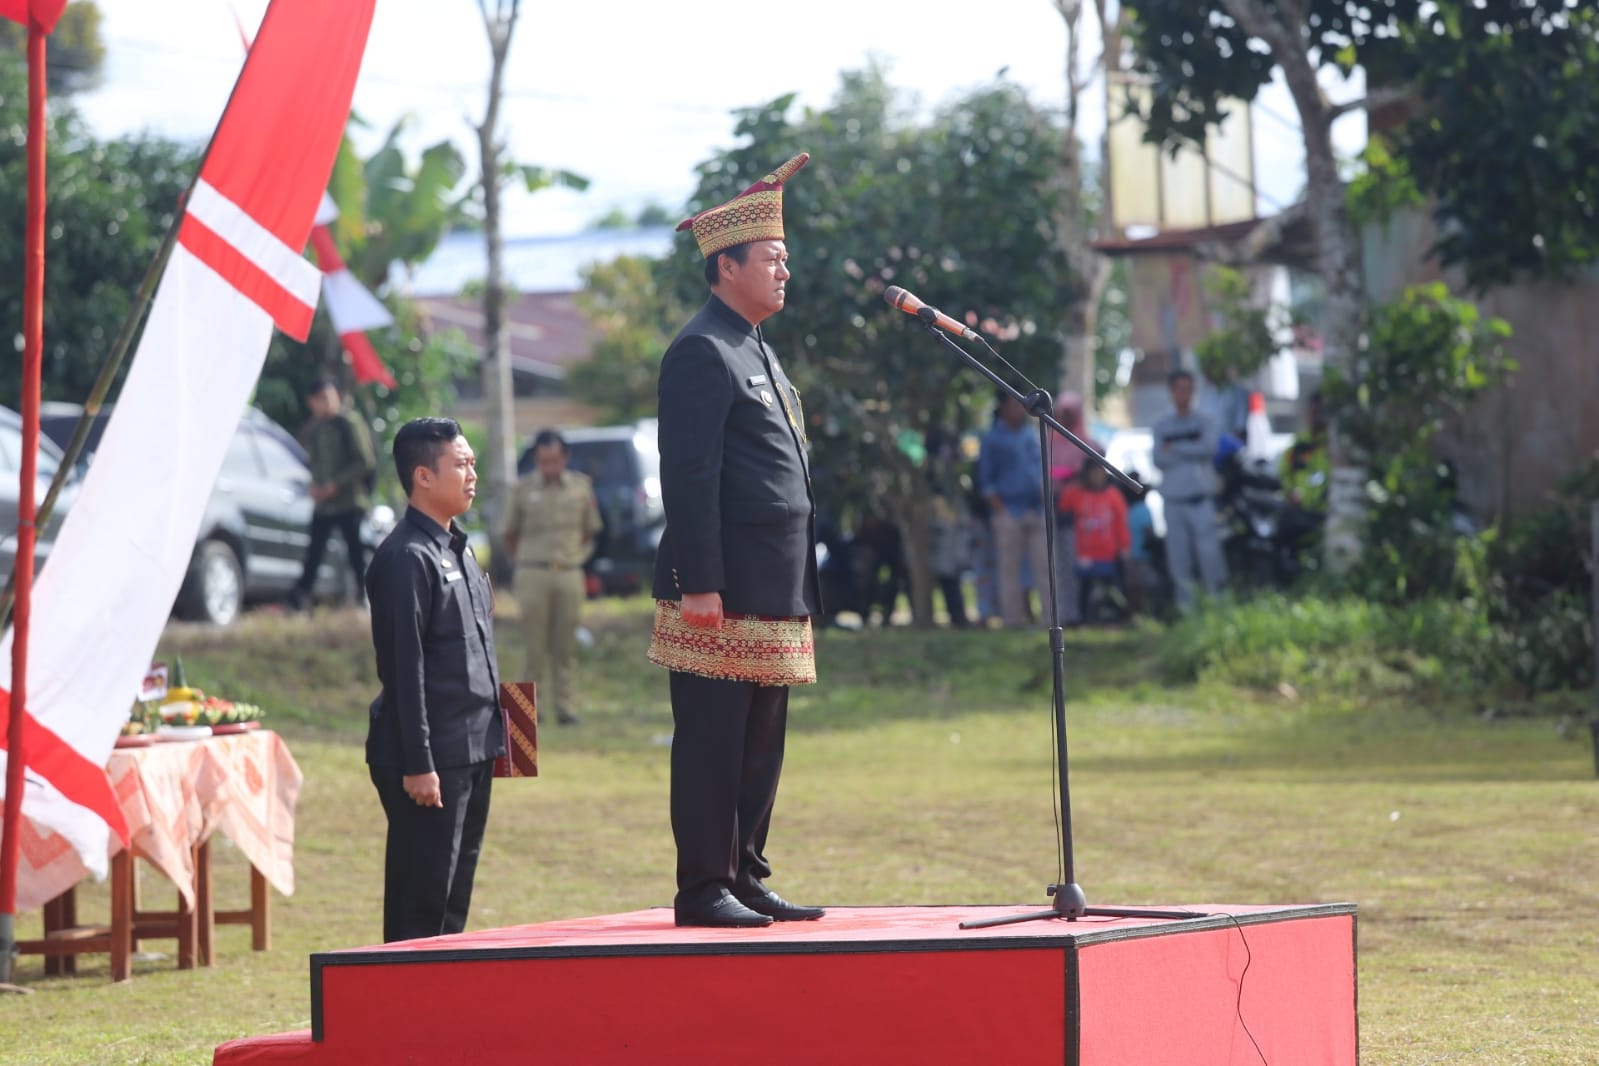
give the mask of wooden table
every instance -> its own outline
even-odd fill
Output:
[[[80,924],[74,885],[87,873],[75,853],[56,837],[40,835],[25,821],[21,878],[35,898],[44,898],[44,938],[18,944],[19,952],[45,955],[47,973],[73,974],[77,954],[109,952],[114,982],[131,976],[131,955],[141,940],[175,938],[180,970],[211,964],[215,924],[249,924],[255,951],[271,948],[270,888],[292,895],[294,813],[303,776],[280,737],[270,731],[258,730],[195,741],[175,741],[115,750],[107,768],[130,830],[132,848],[120,850],[111,858],[111,912],[108,925]],[[236,845],[251,864],[251,899],[248,908],[218,912],[214,908],[211,841],[219,830]],[[140,905],[135,859],[143,859],[177,886],[177,903],[171,910],[145,910]]]

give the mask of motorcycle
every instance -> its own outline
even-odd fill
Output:
[[[1217,498],[1218,520],[1222,525],[1223,544],[1230,574],[1246,588],[1287,588],[1304,569],[1301,555],[1325,520],[1325,515],[1305,509],[1287,498],[1282,481],[1264,459],[1249,459],[1241,449],[1224,459],[1220,466],[1221,488]]]

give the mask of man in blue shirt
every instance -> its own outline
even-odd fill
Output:
[[[1007,628],[1027,625],[1027,601],[1021,578],[1022,559],[1026,558],[1044,599],[1048,571],[1045,535],[1045,501],[1043,497],[1040,443],[1022,402],[1007,394],[1001,398],[998,420],[982,439],[978,465],[979,488],[989,503],[991,533],[996,555],[1000,612]],[[1048,603],[1042,605],[1037,617],[1048,618]]]

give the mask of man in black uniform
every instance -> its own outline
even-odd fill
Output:
[[[406,514],[376,552],[366,576],[380,693],[371,706],[366,752],[372,779],[387,817],[383,933],[385,942],[437,936],[464,930],[489,804],[494,759],[505,751],[505,737],[499,706],[490,585],[454,519],[471,508],[477,479],[474,453],[454,419],[424,418],[407,423],[396,435],[392,452],[409,504]]]
[[[653,586],[658,608],[648,657],[669,670],[674,729],[671,759],[671,820],[678,853],[675,918],[678,925],[748,927],[823,917],[822,909],[789,903],[763,884],[771,871],[764,853],[783,757],[789,685],[816,681],[811,617],[821,609],[814,548],[814,519],[801,400],[761,333],[761,322],[783,308],[788,271],[782,219],[782,187],[810,158],[802,153],[727,203],[687,220],[705,259],[711,298],[674,340],[663,358],[659,383],[659,441],[666,526],[659,548]]]

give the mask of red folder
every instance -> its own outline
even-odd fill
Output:
[[[503,682],[500,686],[500,706],[506,734],[506,754],[495,760],[494,777],[538,777],[537,715],[536,688],[533,682]]]

